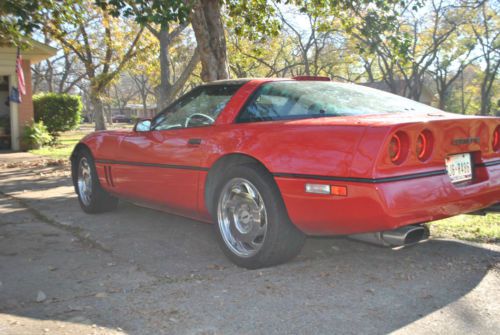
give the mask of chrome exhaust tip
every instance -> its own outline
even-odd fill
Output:
[[[379,232],[350,235],[349,238],[382,246],[394,248],[402,247],[420,243],[427,240],[430,235],[428,227],[423,224],[418,225],[411,225],[398,228],[394,230]]]

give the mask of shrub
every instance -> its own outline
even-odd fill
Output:
[[[25,126],[24,128],[23,141],[31,148],[39,148],[48,144],[52,142],[53,138],[48,131],[47,127],[44,125],[43,121],[33,123],[31,126]]]
[[[77,127],[80,122],[82,107],[81,97],[76,95],[53,93],[36,94],[33,98],[35,117],[35,121],[43,121],[51,135],[55,138],[57,138],[60,132],[68,131]]]
[[[141,118],[139,117],[134,115],[132,116],[131,117],[131,122],[129,123],[136,124]]]

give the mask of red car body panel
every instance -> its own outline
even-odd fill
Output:
[[[494,130],[500,125],[500,118],[463,116],[443,112],[318,118],[286,121],[235,123],[235,119],[249,97],[261,85],[271,79],[255,79],[245,84],[235,93],[212,126],[145,132],[123,131],[93,133],[82,140],[94,156],[101,185],[109,192],[142,204],[200,220],[211,222],[211,217],[206,206],[205,189],[208,173],[217,161],[226,155],[241,154],[257,160],[274,176],[292,222],[307,234],[349,234],[387,230],[410,224],[422,223],[484,208],[500,202],[500,152],[495,152],[492,147]],[[467,183],[453,184],[445,171],[445,157],[456,153],[472,153],[475,177]],[[398,131],[406,132],[410,141],[408,155],[400,165],[391,162],[387,150],[391,136]],[[417,135],[425,129],[433,133],[433,152],[425,162],[420,161],[414,151]],[[347,197],[305,193],[305,183],[318,183],[347,187]],[[453,139],[473,138],[478,140],[453,144]],[[189,139],[197,139],[200,143],[191,144]]]

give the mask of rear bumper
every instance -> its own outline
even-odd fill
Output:
[[[297,227],[306,233],[316,235],[349,234],[377,231],[391,230],[405,225],[423,223],[448,217],[480,210],[492,206],[500,201],[500,165],[482,166],[476,175],[484,177],[468,185],[458,186],[451,183],[449,177],[445,174],[406,180],[380,183],[321,181],[303,178],[274,177],[281,191],[290,218]],[[343,197],[326,195],[308,194],[303,191],[307,182],[347,186],[348,190],[348,197]]]

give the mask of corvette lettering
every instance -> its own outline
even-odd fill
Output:
[[[453,139],[452,142],[453,145],[463,145],[475,143],[479,144],[480,142],[480,138],[478,137],[470,137],[468,138],[463,138]]]

